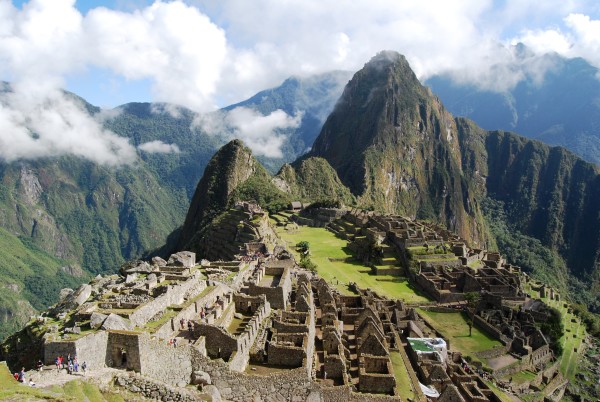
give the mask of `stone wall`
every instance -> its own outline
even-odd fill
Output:
[[[509,338],[502,334],[500,330],[483,319],[480,316],[476,315],[474,319],[474,325],[485,332],[489,335],[500,341],[504,345],[508,345],[511,341]]]
[[[124,373],[116,376],[115,379],[115,384],[124,388],[131,392],[140,394],[149,399],[171,401],[194,402],[199,400],[195,392],[194,394],[189,390],[179,388],[175,388],[164,383],[131,373]]]
[[[108,339],[106,351],[106,364],[110,367],[132,370],[140,372],[142,369],[140,353],[142,353],[139,338],[147,335],[139,333],[124,331],[110,331],[108,335]]]
[[[53,342],[47,342],[44,346],[44,364],[49,365],[54,364],[55,358],[61,355],[64,357],[68,356],[70,354],[72,356],[76,355],[76,345],[75,341],[55,341]]]
[[[106,366],[107,352],[107,346],[108,332],[104,331],[99,331],[72,341],[58,341],[48,342],[44,344],[44,364],[49,365],[54,364],[55,358],[62,354],[65,358],[70,354],[77,357],[80,364],[85,361],[90,368],[98,368]]]
[[[206,350],[209,356],[213,358],[221,358],[228,360],[233,353],[238,349],[238,340],[222,328],[207,324],[202,323],[198,323],[195,329],[195,336],[203,336],[207,338],[206,345]]]
[[[137,308],[129,317],[132,323],[136,326],[143,326],[153,317],[159,312],[164,310],[171,305],[178,305],[183,303],[185,297],[191,298],[197,295],[206,288],[206,281],[202,280],[197,277],[193,277],[185,282],[170,286],[168,286],[167,291],[153,300]]]
[[[151,339],[147,334],[143,333],[139,338],[141,374],[155,379],[159,379],[168,384],[176,386],[185,386],[191,382],[192,366],[191,352],[194,348],[189,345],[181,345],[177,347],[172,346],[163,341]],[[195,351],[199,354],[201,352]]]

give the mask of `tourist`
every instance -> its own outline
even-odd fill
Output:
[[[60,371],[61,366],[60,357],[57,356],[55,359],[55,364],[58,372],[59,371]]]
[[[176,348],[177,346],[177,338],[173,338],[173,347]]]
[[[191,338],[193,330],[193,324],[191,320],[188,320],[187,327],[188,325],[188,331],[190,338]]]
[[[74,369],[72,360],[71,359],[68,363],[68,374],[72,374],[73,373],[73,369]]]
[[[34,382],[32,378],[30,378],[29,383],[28,385],[32,387],[35,387],[36,384]]]
[[[38,360],[37,364],[36,365],[37,370],[41,372],[43,369],[43,364],[41,360]]]
[[[183,330],[184,329],[185,319],[183,318],[180,319],[180,324],[181,328],[179,329]]]
[[[84,361],[81,366],[83,374],[85,375],[87,367],[87,363]]]
[[[18,375],[18,381],[24,383],[25,381],[25,369],[23,366],[22,368]]]
[[[76,356],[73,361],[73,365],[74,371],[75,372],[77,373],[79,368],[79,364]]]

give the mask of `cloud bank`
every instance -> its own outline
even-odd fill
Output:
[[[167,144],[159,140],[155,140],[138,145],[138,149],[144,152],[152,154],[155,153],[181,153],[180,148],[175,144]]]
[[[13,94],[2,96],[0,142],[4,145],[0,157],[5,160],[65,154],[73,154],[105,164],[131,163],[136,151],[127,141],[105,130],[78,105],[60,91],[70,77],[109,71],[107,75],[131,82],[148,82],[153,101],[182,105],[203,114],[225,105],[240,101],[263,89],[275,86],[291,75],[305,75],[338,69],[356,71],[381,49],[397,50],[405,55],[420,78],[449,71],[457,79],[499,91],[510,87],[525,77],[543,78],[544,72],[552,66],[535,56],[551,51],[567,57],[583,57],[600,68],[600,6],[593,0],[550,1],[518,0],[471,0],[416,2],[388,0],[359,0],[342,4],[335,0],[295,0],[283,2],[274,0],[222,0],[155,1],[137,9],[119,10],[97,7],[81,14],[74,0],[31,0],[18,9],[8,0],[0,0],[0,78],[13,83]],[[226,115],[226,122],[257,151],[276,156],[284,139],[275,128],[293,124],[294,118],[277,114],[265,117],[244,110]],[[518,42],[527,44],[534,56],[523,59],[510,47]],[[259,133],[271,132],[271,138]]]
[[[238,107],[230,111],[221,111],[199,116],[193,123],[210,135],[219,135],[228,138],[238,138],[244,141],[246,145],[252,149],[255,154],[279,159],[283,156],[281,148],[287,137],[281,130],[296,128],[300,125],[302,117],[301,113],[291,116],[279,109],[265,116],[255,110],[244,107]]]

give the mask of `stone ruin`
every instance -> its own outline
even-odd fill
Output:
[[[151,263],[137,261],[123,265],[120,276],[100,278],[74,292],[68,292],[52,313],[65,314],[73,306],[71,331],[49,333],[44,346],[44,361],[49,365],[58,354],[76,355],[93,367],[112,367],[137,372],[147,381],[161,381],[170,386],[200,384],[230,400],[243,401],[270,397],[276,400],[307,400],[316,395],[327,400],[400,400],[394,365],[401,361],[416,400],[459,401],[498,400],[478,374],[469,369],[459,354],[447,352],[448,343],[412,308],[401,301],[390,300],[354,285],[354,295],[342,295],[316,275],[300,270],[291,256],[283,250],[269,254],[264,242],[251,241],[244,244],[235,260],[196,263],[194,253],[178,252],[166,261],[155,256]],[[416,223],[400,216],[384,216],[369,212],[354,210],[332,221],[329,228],[352,242],[361,237],[398,251],[407,245],[431,248],[444,248],[443,255],[452,254],[458,263],[450,267],[422,261],[418,275],[413,280],[441,302],[462,303],[465,292],[480,292],[484,297],[474,316],[475,325],[503,341],[501,352],[513,355],[523,367],[546,368],[552,357],[548,344],[534,324],[545,316],[544,305],[524,299],[519,268],[508,265],[499,254],[469,248],[465,242],[436,225]],[[413,338],[429,344],[431,351],[417,350]],[[252,370],[277,370],[271,375],[253,375]],[[123,384],[134,384],[136,380],[123,378]],[[250,206],[241,205],[239,210],[245,213]],[[481,265],[476,270],[469,267],[475,262]]]

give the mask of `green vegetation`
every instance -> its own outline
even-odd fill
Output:
[[[402,299],[408,302],[426,302],[430,300],[425,295],[415,290],[406,278],[388,275],[381,275],[377,276],[372,274],[370,268],[353,259],[352,255],[346,247],[347,242],[337,237],[332,233],[323,228],[316,228],[301,226],[293,231],[286,231],[278,227],[280,237],[291,246],[305,239],[311,239],[311,245],[310,249],[311,259],[317,266],[317,273],[344,294],[352,294],[347,285],[351,282],[357,283],[361,288],[369,288],[381,295],[394,299]],[[296,251],[296,256],[299,260],[299,255]]]
[[[414,394],[412,386],[408,372],[404,362],[400,353],[398,352],[390,352],[390,359],[392,363],[394,371],[394,375],[396,380],[396,386],[399,395],[402,395],[403,399],[407,399],[414,398]]]
[[[130,399],[130,395],[124,391],[118,394],[107,391],[100,391],[98,386],[89,382],[80,380],[75,380],[68,382],[62,386],[54,386],[49,389],[44,389],[32,387],[17,382],[10,373],[6,364],[2,363],[0,366],[0,400],[18,401],[41,400],[60,402],[72,401],[109,402],[123,402]],[[122,395],[126,396],[125,400]]]
[[[304,240],[302,240],[296,244],[296,250],[301,253],[306,253],[308,250],[309,252],[310,245],[308,241]]]
[[[472,335],[469,335],[469,318],[463,313],[442,313],[427,311],[419,308],[419,314],[436,328],[443,336],[449,340],[451,349],[459,351],[468,356],[474,357],[475,353],[490,349],[497,346],[501,346],[501,343],[480,330],[476,327],[472,327]]]
[[[351,205],[355,203],[355,199],[348,188],[342,184],[336,172],[326,160],[322,158],[311,157],[309,158],[302,158],[298,160],[291,165],[285,164],[276,177],[284,181],[290,189],[292,196],[298,200],[315,203],[314,207],[338,207],[342,204]]]
[[[35,313],[34,308],[40,310],[45,309],[56,301],[60,289],[67,287],[76,287],[81,279],[74,278],[62,271],[60,267],[66,265],[66,263],[48,254],[28,238],[17,236],[0,227],[0,261],[2,261],[2,269],[0,273],[0,320],[5,320],[8,316],[14,319],[2,323],[0,327],[0,339],[18,329]]]
[[[270,175],[262,166],[258,165],[255,173],[239,186],[235,190],[232,195],[230,203],[240,200],[243,201],[254,200],[270,213],[275,213],[288,208],[291,201],[290,196],[280,190],[272,183],[272,179]]]

